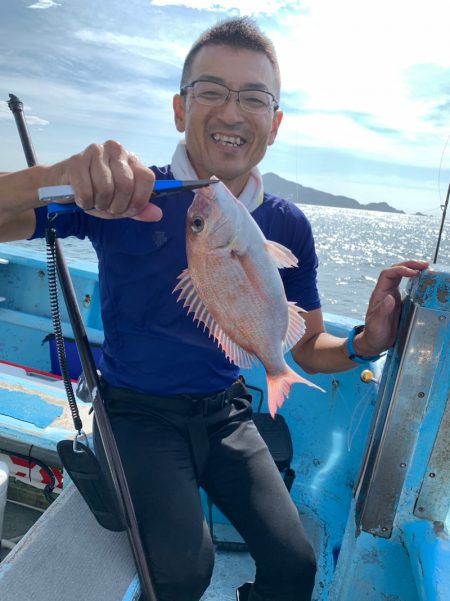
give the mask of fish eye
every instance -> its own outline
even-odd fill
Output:
[[[201,217],[197,216],[194,216],[191,223],[191,230],[195,233],[201,232],[203,230],[204,226],[204,221]]]

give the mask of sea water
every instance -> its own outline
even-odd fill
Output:
[[[382,212],[307,205],[299,205],[310,221],[313,229],[319,261],[318,284],[323,311],[363,320],[366,311],[369,298],[381,270],[394,264],[410,259],[423,259],[433,262],[440,226],[440,217],[389,213]],[[96,256],[89,242],[72,238],[62,241],[65,256],[68,263],[72,260],[80,260],[97,261]],[[438,263],[447,266],[450,272],[450,216],[444,229],[439,252]],[[41,249],[44,257],[44,243],[40,240],[22,243]],[[404,279],[400,289],[404,290],[406,283]]]
[[[311,222],[316,243],[316,248],[319,259],[318,284],[324,311],[357,318],[362,318],[365,314],[370,296],[381,270],[399,262],[412,259],[422,259],[433,263],[440,227],[441,217],[390,213],[353,209],[347,209],[304,205],[300,207]],[[450,218],[448,218],[442,236],[437,262],[443,265],[450,271]],[[404,279],[401,285],[402,291],[407,286]]]

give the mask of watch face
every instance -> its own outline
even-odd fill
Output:
[[[355,335],[363,331],[365,327],[364,324],[362,324],[354,327]]]

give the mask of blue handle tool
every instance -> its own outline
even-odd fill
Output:
[[[63,204],[57,201],[74,199],[74,189],[69,185],[42,187],[38,189],[39,200],[48,205],[48,214],[58,214],[66,212],[72,212],[83,211],[83,209],[74,203],[69,203]],[[152,196],[160,196],[166,194],[181,192],[185,190],[192,190],[213,184],[220,180],[214,179],[203,179],[201,180],[155,180],[153,188]]]

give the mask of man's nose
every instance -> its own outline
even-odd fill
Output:
[[[225,102],[222,106],[222,114],[226,117],[232,117],[235,121],[238,116],[237,120],[243,119],[243,112],[245,115],[245,112],[240,104],[239,99],[239,92],[230,91],[229,95]]]

